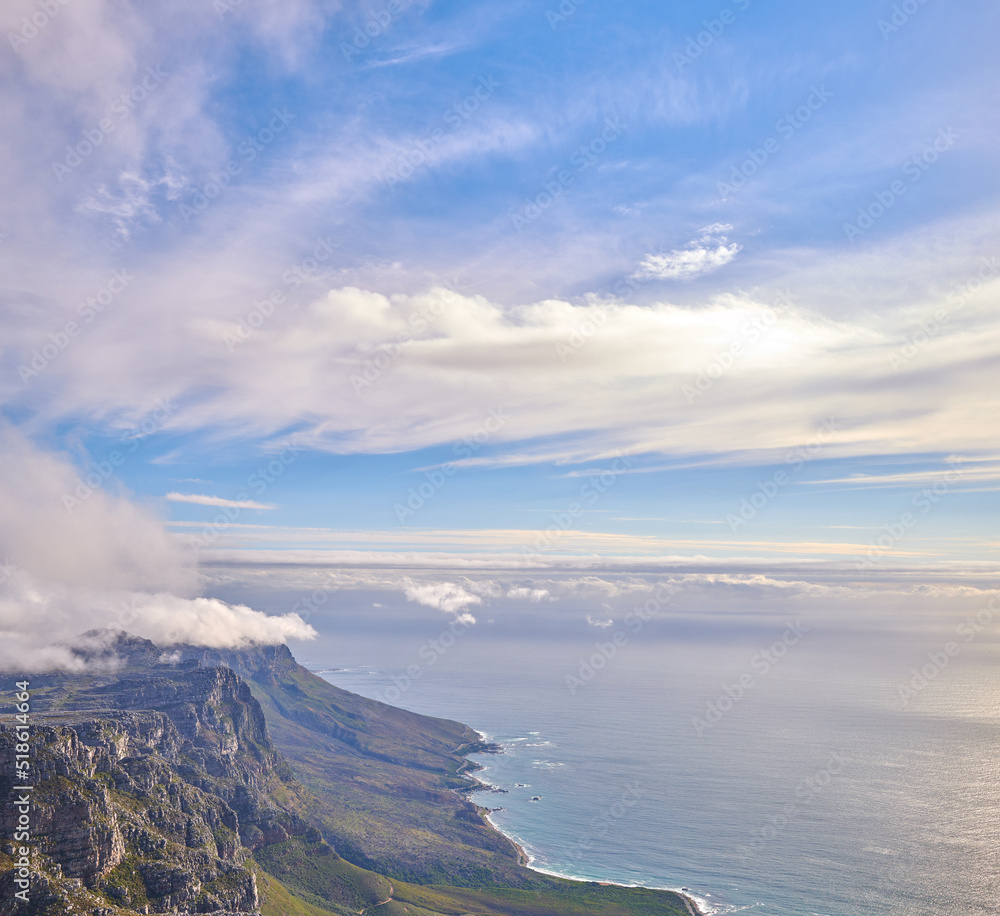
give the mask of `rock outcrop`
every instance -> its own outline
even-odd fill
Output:
[[[30,745],[34,770],[31,827],[36,842],[30,903],[14,905],[13,860],[3,855],[0,912],[29,916],[114,915],[128,913],[255,914],[260,903],[251,852],[295,836],[321,843],[317,829],[274,802],[274,796],[294,798],[299,789],[285,761],[271,743],[261,708],[239,676],[228,668],[176,668],[168,665],[130,675],[127,669],[112,677],[97,678],[70,694],[57,690],[34,697]],[[14,731],[3,727],[0,732],[0,797],[9,798],[13,790]],[[14,837],[16,813],[7,805],[0,812],[0,837]]]

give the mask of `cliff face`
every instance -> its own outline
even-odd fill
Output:
[[[225,667],[182,671],[167,669],[137,676],[99,679],[68,695],[58,689],[35,696],[31,742],[34,770],[32,830],[38,842],[30,906],[18,905],[17,914],[62,916],[72,914],[256,912],[259,902],[254,872],[247,862],[252,852],[296,836],[319,842],[319,832],[274,802],[274,796],[294,798],[298,789],[284,761],[272,745],[261,710],[244,681]],[[0,913],[14,912],[13,874],[6,873],[0,887]],[[0,809],[0,836],[7,840],[14,835],[16,814],[9,805]],[[0,728],[0,761],[14,760],[14,731]],[[0,772],[0,797],[10,798],[15,783],[7,765]]]

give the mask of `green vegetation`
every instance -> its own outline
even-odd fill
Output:
[[[103,892],[113,903],[135,909],[148,905],[149,901],[146,886],[138,870],[139,858],[134,854],[130,854],[105,877]]]
[[[325,906],[338,905],[353,913],[378,904],[392,896],[393,883],[387,878],[352,865],[341,858],[324,842],[308,844],[296,839],[284,843],[271,845],[256,854],[255,859],[267,873],[281,881],[284,886],[302,898]]]
[[[356,913],[317,906],[293,895],[280,881],[258,868],[256,872],[257,883],[261,901],[260,908],[262,916],[356,916]]]

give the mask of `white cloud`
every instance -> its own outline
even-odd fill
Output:
[[[177,492],[167,493],[164,498],[169,501],[215,507],[222,507],[263,510],[275,509],[276,505],[260,503],[252,500],[233,500],[212,496],[196,494],[185,494]]]
[[[164,592],[154,593],[73,587],[42,581],[19,569],[0,585],[0,628],[5,636],[0,647],[0,670],[34,670],[57,667],[79,667],[69,652],[54,645],[57,641],[71,643],[82,631],[98,628],[122,629],[166,648],[176,644],[191,644],[219,648],[241,648],[254,643],[273,644],[292,639],[312,639],[317,633],[296,614],[271,616],[242,605],[231,605],[213,598],[187,598]]]
[[[716,223],[701,229],[701,237],[689,243],[684,249],[674,250],[666,254],[647,254],[633,277],[640,279],[691,279],[715,271],[732,261],[743,247],[737,243],[727,244],[726,232],[733,228],[728,224]]]
[[[114,478],[106,481],[98,470],[79,470],[65,460],[37,449],[21,433],[0,424],[0,457],[5,471],[0,477],[0,556],[44,581],[59,582],[71,587],[169,589],[183,593],[193,590],[196,581],[194,567],[154,514],[113,493]]]
[[[603,629],[610,628],[614,623],[614,619],[597,619],[589,615],[586,618],[588,626],[595,628]]]
[[[455,615],[457,621],[466,624],[476,624],[476,618],[465,610],[471,605],[481,604],[481,598],[459,585],[449,582],[422,584],[411,583],[403,590],[407,599]]]
[[[543,600],[551,597],[550,590],[525,587],[515,587],[507,591],[507,598],[523,599],[527,599],[534,603],[538,603]]]

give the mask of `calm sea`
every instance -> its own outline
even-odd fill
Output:
[[[859,633],[813,630],[770,658],[759,653],[787,635],[779,626],[763,642],[759,636],[631,640],[611,653],[613,630],[594,630],[591,640],[489,638],[477,626],[440,653],[417,635],[337,634],[297,653],[325,677],[338,686],[420,712],[464,721],[505,747],[504,755],[480,757],[483,778],[506,792],[478,794],[479,803],[495,809],[494,824],[527,848],[535,867],[567,876],[691,890],[709,913],[751,912],[776,916],[918,916],[1000,914],[1000,667],[995,643],[978,640],[942,662],[942,636],[905,637],[894,631]]]

